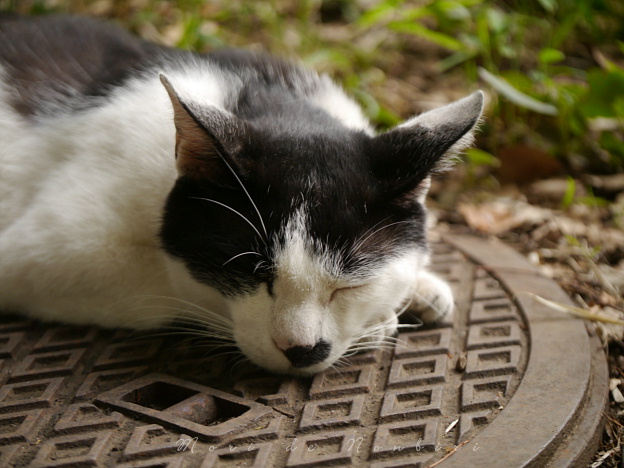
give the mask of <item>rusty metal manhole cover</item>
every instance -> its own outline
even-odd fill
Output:
[[[541,466],[582,466],[593,453],[599,437],[607,393],[607,369],[598,340],[582,321],[551,312],[521,292],[528,291],[558,302],[570,301],[553,282],[540,276],[518,254],[496,242],[461,236],[448,236],[434,245],[433,269],[453,285],[457,308],[452,321],[400,335],[400,342],[393,351],[381,350],[352,357],[348,366],[328,370],[310,379],[272,376],[250,367],[232,365],[224,356],[210,357],[202,347],[189,348],[189,343],[180,338],[138,337],[127,332],[37,324],[27,320],[4,317],[0,327],[0,466],[242,467],[306,467],[325,466],[416,467]]]

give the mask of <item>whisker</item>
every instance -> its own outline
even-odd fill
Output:
[[[184,335],[194,337],[188,339],[191,340],[198,338],[205,339],[216,339],[222,341],[226,341],[231,343],[235,342],[233,337],[229,336],[221,335],[217,333],[204,332],[190,331],[184,329],[172,328],[171,327],[171,331],[156,332],[149,335],[153,337],[177,336]]]
[[[180,298],[170,296],[148,295],[144,295],[138,297],[145,299],[164,299],[169,300],[183,304],[191,307],[198,310],[208,316],[229,325],[233,326],[233,322],[227,318],[222,315],[191,302]],[[185,309],[179,309],[184,311],[185,313],[194,314],[200,317],[205,317],[197,311]]]
[[[233,356],[237,357],[241,355],[241,351],[225,351],[215,354],[210,354],[210,356],[209,356],[211,359],[224,357],[225,356]]]
[[[268,238],[268,234],[263,219],[259,210],[256,204],[246,188],[240,179],[238,175],[231,166],[222,154],[217,150],[217,152],[230,171],[234,176],[246,195],[253,207],[257,215],[263,229],[264,235],[265,233],[265,238]]]
[[[248,362],[250,362],[250,359],[245,356],[245,355],[241,353],[239,357],[234,359],[234,362],[231,364],[230,369],[230,374],[232,374],[236,368]]]
[[[142,322],[149,321],[156,319],[170,319],[173,323],[158,328],[163,328],[172,327],[175,322],[191,325],[198,325],[216,331],[220,331],[226,333],[232,333],[233,325],[216,323],[212,322],[207,319],[212,319],[215,317],[208,316],[200,318],[188,317],[181,315],[166,315],[163,314],[159,315],[151,315],[148,317],[137,318],[132,323],[138,324]],[[188,312],[184,310],[165,306],[138,306],[128,310],[133,311],[152,308],[177,310],[182,313]]]
[[[236,214],[246,222],[256,233],[261,240],[266,244],[265,238],[263,237],[253,223],[249,219],[239,212],[233,208],[227,205],[216,200],[207,198],[199,197],[192,197],[190,198],[214,203],[231,211]]]
[[[226,265],[237,258],[241,257],[242,256],[251,254],[259,256],[261,256],[261,254],[257,252],[251,251],[247,251],[249,252],[244,252],[236,255],[231,258],[224,263],[223,262],[222,267]]]
[[[361,235],[359,240],[354,244],[350,250],[351,254],[356,251],[360,247],[363,242],[364,237],[368,238],[368,234],[374,229],[389,218],[386,217],[378,222],[366,231]]]

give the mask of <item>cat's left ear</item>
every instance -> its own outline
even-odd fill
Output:
[[[160,79],[168,94],[173,107],[176,132],[176,163],[179,174],[196,180],[209,181],[219,185],[226,185],[232,178],[230,172],[239,168],[234,158],[240,151],[245,131],[244,123],[228,112],[212,106],[201,106],[182,100],[171,83],[164,75],[160,75]]]
[[[429,187],[431,172],[443,170],[449,166],[449,160],[472,144],[473,138],[472,134],[482,114],[484,95],[480,90],[469,96],[446,106],[426,112],[411,119],[389,131],[374,138],[371,150],[371,164],[373,172],[380,182],[383,191],[394,197],[411,194],[423,201]]]

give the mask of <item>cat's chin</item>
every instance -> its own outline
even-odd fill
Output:
[[[349,344],[338,345],[334,344],[335,352],[322,362],[306,367],[295,367],[280,353],[275,353],[268,351],[262,352],[256,349],[251,352],[243,352],[254,364],[272,373],[280,375],[289,375],[299,377],[310,377],[329,369],[336,369],[339,373],[341,369],[352,365],[351,357],[365,353],[393,346],[393,342],[398,332],[398,318],[395,313],[390,316],[385,315],[367,328],[367,330],[376,330],[377,334],[363,333]],[[238,346],[244,351],[244,346]]]
[[[256,349],[245,352],[245,347],[239,345],[239,347],[252,363],[272,373],[282,375],[288,375],[300,377],[310,377],[335,365],[340,359],[345,350],[334,352],[324,360],[318,363],[308,366],[303,367],[295,366],[283,355],[281,351],[269,350],[262,350]]]

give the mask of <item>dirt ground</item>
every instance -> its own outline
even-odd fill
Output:
[[[605,415],[606,423],[601,446],[590,467],[623,467],[622,446],[624,439],[624,303],[624,231],[613,223],[624,211],[624,193],[617,196],[612,204],[600,207],[574,203],[565,210],[560,207],[567,184],[567,178],[554,178],[534,182],[525,186],[509,185],[487,192],[482,189],[457,194],[452,208],[438,205],[433,210],[439,222],[463,226],[469,230],[498,237],[521,252],[546,276],[555,280],[576,302],[578,309],[560,311],[578,315],[585,314],[585,318],[593,322],[603,343],[609,366],[610,376],[609,408]],[[449,197],[448,186],[462,187],[457,175],[434,187],[433,199],[443,200]]]

